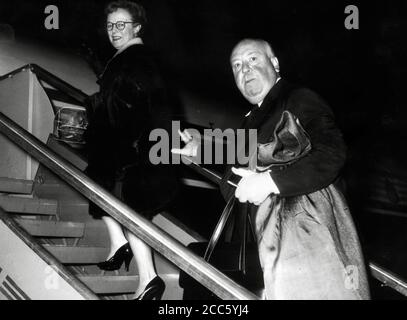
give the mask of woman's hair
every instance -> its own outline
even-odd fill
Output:
[[[114,1],[109,3],[105,8],[105,14],[106,16],[118,10],[119,9],[123,9],[127,11],[128,11],[131,16],[133,21],[141,25],[141,28],[139,33],[142,34],[145,27],[147,23],[147,19],[145,9],[140,4],[126,0],[117,0],[119,1]]]

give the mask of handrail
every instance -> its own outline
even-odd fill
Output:
[[[18,73],[29,69],[36,74],[38,78],[46,82],[55,88],[68,95],[74,99],[81,104],[83,104],[88,96],[87,94],[51,73],[36,64],[28,64],[19,68],[0,77],[0,81],[7,78],[11,77]]]
[[[384,284],[388,286],[397,291],[407,297],[407,282],[403,280],[399,277],[387,270],[376,264],[370,261],[369,266],[372,276]],[[202,167],[185,156],[180,156],[185,160],[184,163],[188,163],[189,162],[188,166],[196,172],[208,178],[219,185],[221,183],[221,179],[218,174],[206,168]],[[229,184],[233,185],[233,182],[228,181]]]
[[[0,112],[0,132],[47,167],[89,199],[103,209],[125,227],[150,246],[187,273],[211,291],[221,299],[232,299],[255,300],[259,298],[255,295],[226,276],[203,259],[186,248],[177,240],[166,233],[105,190],[68,162],[60,157],[40,141]]]
[[[18,223],[0,208],[0,220],[4,222],[7,227],[11,230],[27,245],[44,261],[53,268],[53,270],[72,286],[80,295],[86,299],[91,300],[99,300],[99,298],[84,284],[75,277],[67,270],[65,266],[60,263],[54,256],[44,249],[42,245],[37,242],[28,232],[18,225]]]
[[[25,65],[12,71],[1,76],[0,77],[0,81],[7,79],[14,76],[14,75],[27,70],[27,67],[28,69],[30,65],[28,64],[26,65]]]
[[[405,296],[407,296],[407,283],[401,279],[391,272],[381,267],[376,264],[371,262],[370,264],[369,262],[369,267],[371,271],[372,276],[384,284],[390,287]]]
[[[73,98],[83,105],[88,95],[80,90],[74,87],[65,81],[61,79],[39,66],[35,64],[29,64],[30,69],[34,73],[42,80],[43,80],[55,88],[59,90]]]

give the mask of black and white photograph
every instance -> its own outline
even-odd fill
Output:
[[[402,0],[348,1],[254,0],[250,1],[214,0],[26,0],[0,1],[0,300],[156,300],[150,309],[155,319],[177,319],[219,316],[226,319],[248,318],[255,313],[253,299],[258,307],[273,300],[407,300],[407,161],[404,142],[407,137],[407,111],[403,96],[407,66],[407,2]]]

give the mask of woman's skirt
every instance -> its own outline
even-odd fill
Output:
[[[177,176],[174,168],[169,165],[159,165],[155,166],[151,165],[145,166],[131,165],[117,171],[115,175],[108,175],[95,172],[90,168],[87,172],[89,176],[119,199],[146,218],[151,220],[155,215],[165,209],[175,197],[178,189]],[[109,216],[106,212],[93,203],[90,203],[89,213],[97,220],[104,216]]]

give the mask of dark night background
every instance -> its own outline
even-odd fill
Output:
[[[348,143],[357,143],[364,133],[380,134],[382,130],[403,132],[404,120],[406,113],[402,99],[404,73],[406,72],[404,31],[406,22],[406,1],[290,1],[201,1],[175,0],[140,1],[146,8],[149,20],[145,42],[152,46],[158,53],[167,76],[174,88],[180,84],[198,95],[209,97],[232,104],[238,108],[246,107],[243,99],[235,88],[228,60],[231,49],[242,37],[260,37],[271,42],[279,58],[283,77],[310,87],[326,98],[335,111]],[[28,37],[54,45],[75,53],[84,55],[83,44],[92,49],[102,62],[113,54],[105,36],[103,8],[107,1],[86,0],[78,1],[14,1],[1,1],[0,22],[10,24],[14,29],[17,37]],[[347,30],[344,26],[345,14],[344,9],[348,4],[358,5],[360,17],[360,30]],[[59,7],[59,30],[46,30],[44,26],[44,9],[49,3]]]
[[[390,176],[396,167],[398,172],[406,169],[405,160],[406,122],[407,110],[404,97],[407,49],[406,40],[407,0],[355,1],[327,1],[259,0],[245,1],[139,0],[146,7],[149,23],[143,40],[155,49],[172,91],[176,94],[179,87],[186,89],[204,100],[210,98],[226,105],[224,112],[237,112],[244,113],[248,106],[235,87],[229,64],[229,55],[234,45],[244,37],[263,38],[271,43],[279,59],[283,78],[311,87],[326,99],[334,110],[349,148],[348,164],[345,170],[349,193],[353,202],[355,216],[361,215],[360,210],[368,196],[367,186],[371,168],[379,166]],[[0,11],[0,23],[9,24],[14,28],[16,36],[34,39],[86,58],[86,47],[91,49],[101,62],[105,62],[113,53],[105,35],[103,9],[107,1],[86,0],[80,1],[41,1],[1,0]],[[59,8],[59,30],[45,30],[44,25],[44,8],[51,3]],[[360,30],[348,30],[343,26],[346,15],[343,11],[347,5],[355,5],[359,8]],[[386,191],[396,207],[407,213],[407,206],[401,205],[392,195],[391,183]],[[370,233],[366,231],[362,236],[368,238]],[[381,221],[375,221],[379,229]],[[395,220],[400,229],[402,224]]]
[[[144,38],[145,42],[155,49],[171,88],[176,96],[179,87],[194,93],[198,97],[224,102],[226,112],[237,113],[243,114],[247,109],[247,104],[235,87],[229,64],[229,55],[234,45],[245,36],[263,38],[271,43],[280,61],[283,77],[312,88],[326,99],[334,110],[349,147],[350,184],[354,183],[356,192],[360,192],[359,185],[365,169],[379,157],[386,156],[393,162],[404,164],[404,146],[407,109],[403,100],[404,78],[407,70],[405,37],[407,10],[407,1],[324,1],[262,0],[244,1],[139,0],[146,8],[149,22]],[[94,61],[95,56],[103,63],[114,53],[105,34],[103,8],[108,1],[85,0],[79,1],[42,1],[0,1],[0,23],[12,25],[17,38],[29,38],[64,50]],[[344,27],[345,7],[351,4],[359,8],[360,30],[348,30]],[[59,8],[59,30],[46,30],[44,26],[45,17],[44,8],[51,3]],[[93,57],[88,56],[84,47],[90,48],[94,53]]]

